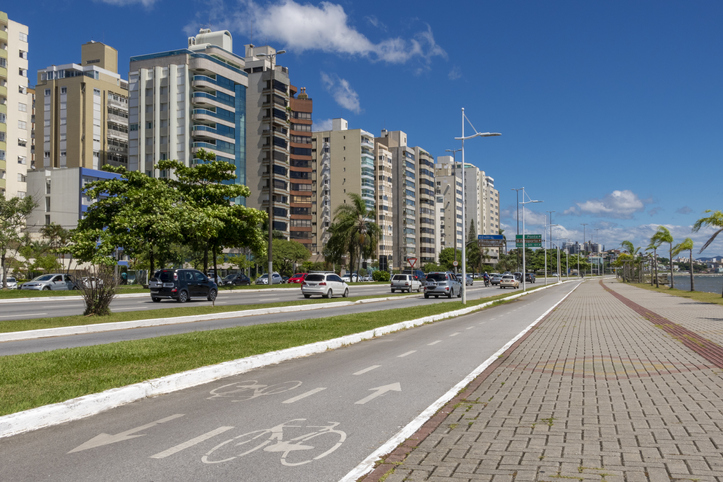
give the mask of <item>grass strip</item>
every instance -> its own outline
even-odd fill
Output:
[[[628,283],[629,285],[648,290],[689,299],[701,302],[723,305],[723,298],[721,294],[697,291],[688,291],[676,289],[672,289],[662,285],[658,288],[647,283]]]
[[[94,393],[205,366],[357,333],[400,322],[460,309],[464,306],[459,302],[437,303],[413,307],[269,324],[238,327],[116,343],[0,357],[0,415],[5,415]],[[467,302],[468,307],[509,297],[509,293]]]

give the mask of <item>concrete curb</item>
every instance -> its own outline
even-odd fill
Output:
[[[496,302],[492,301],[476,306],[398,323],[360,333],[325,341],[249,357],[200,368],[98,393],[76,398],[70,400],[0,417],[0,438],[11,436],[88,417],[116,407],[146,398],[158,396],[204,384],[222,378],[242,374],[253,369],[323,352],[402,330],[433,322],[464,315],[480,310]],[[519,293],[506,298],[505,300],[515,299],[559,284],[547,285],[535,291]],[[299,307],[289,307],[298,310]]]

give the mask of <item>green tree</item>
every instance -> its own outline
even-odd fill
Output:
[[[684,250],[689,250],[690,252],[690,291],[694,291],[694,284],[693,261],[693,250],[694,246],[692,238],[685,238],[683,241],[675,245],[672,250],[671,256],[677,256]],[[671,259],[671,266],[672,264],[672,257]]]
[[[31,196],[27,196],[23,198],[15,197],[8,199],[0,195],[0,265],[2,268],[2,288],[7,290],[7,279],[6,258],[8,250],[14,245],[20,245],[22,233],[26,225],[27,217],[37,205]]]
[[[66,270],[65,265],[65,255],[69,252],[68,245],[72,237],[71,231],[62,227],[60,224],[52,223],[40,227],[40,234],[47,240],[54,254],[62,260],[60,263],[64,270],[68,271],[70,266]]]
[[[630,262],[624,270],[624,280],[627,282],[631,282],[634,276],[634,272],[636,265],[639,251],[641,247],[635,247],[632,242],[626,240],[621,243],[623,250],[630,254],[631,258]]]
[[[654,283],[659,288],[658,277],[658,268],[657,270],[658,263],[657,254],[657,250],[662,243],[655,235],[650,239],[650,242],[646,249],[648,251],[652,251],[651,281],[651,287]]]
[[[309,250],[302,244],[296,241],[289,241],[281,239],[274,239],[272,253],[274,265],[281,275],[292,276],[295,265],[308,260],[311,256]]]
[[[357,273],[361,266],[361,259],[372,257],[376,249],[377,241],[381,231],[379,227],[374,221],[376,217],[374,209],[368,210],[365,202],[359,194],[349,192],[350,204],[341,204],[336,208],[334,218],[334,229],[331,235],[341,237],[334,242],[345,246],[345,252],[349,252],[349,265],[351,269],[357,261]]]
[[[450,247],[451,248],[445,248],[440,251],[439,258],[439,265],[442,266],[444,271],[453,271],[454,269],[453,263],[455,259],[455,249]],[[461,250],[457,249],[456,252],[456,260],[459,262],[461,259]]]
[[[709,215],[696,221],[692,229],[694,233],[697,232],[703,227],[710,226],[718,229],[713,234],[704,244],[699,251],[699,254],[703,252],[715,239],[723,230],[723,212],[717,211],[706,210],[705,213],[710,213]],[[691,264],[692,262],[692,255],[691,257]]]
[[[668,228],[664,226],[660,226],[656,232],[653,237],[660,243],[669,243],[670,264],[670,289],[674,289],[673,270],[672,260],[673,252],[673,245],[674,239]]]

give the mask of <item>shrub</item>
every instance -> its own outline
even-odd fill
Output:
[[[390,281],[390,273],[386,271],[374,271],[372,277],[374,281],[386,282]]]

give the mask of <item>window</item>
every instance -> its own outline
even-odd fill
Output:
[[[27,34],[23,32],[20,32],[19,35],[19,40],[25,42],[27,42]]]
[[[26,192],[22,191],[18,191],[17,193],[17,197],[21,199],[25,198]]]
[[[19,57],[23,59],[28,59],[28,53],[27,51],[19,50]]]
[[[26,147],[27,143],[27,140],[22,138],[19,138],[18,141],[18,146],[22,147]]]
[[[51,194],[51,180],[49,179],[47,180],[46,181],[46,193],[47,195]]]
[[[45,215],[45,225],[50,225],[51,223],[50,215]]]
[[[17,178],[18,182],[26,182],[26,176],[21,173],[18,173]]]
[[[18,156],[18,164],[26,165],[26,156]]]
[[[7,68],[7,60],[3,58],[0,58],[0,68]]]
[[[19,75],[25,77],[27,77],[28,76],[27,71],[28,73],[27,69],[19,68]]]
[[[27,123],[24,121],[18,121],[18,128],[24,130],[26,130],[27,126]]]
[[[22,94],[27,94],[27,89],[26,87],[21,85],[20,87],[19,85],[19,93]]]
[[[27,112],[27,104],[23,103],[18,103],[18,110],[21,112]]]
[[[67,87],[61,87],[61,94],[67,94]]]
[[[0,123],[6,123],[6,114],[2,113],[0,113]]]

